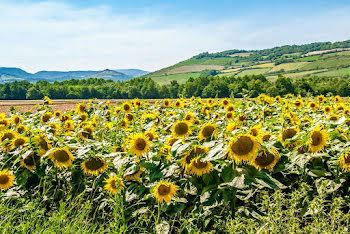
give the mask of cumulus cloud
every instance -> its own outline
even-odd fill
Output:
[[[16,66],[32,72],[40,70],[90,70],[126,68],[139,68],[152,71],[170,65],[204,51],[214,52],[229,49],[256,49],[272,47],[278,45],[319,41],[329,41],[342,40],[350,38],[350,32],[345,29],[350,28],[349,9],[344,8],[320,13],[315,13],[296,19],[277,19],[273,22],[267,22],[272,18],[260,19],[250,16],[243,18],[228,18],[211,21],[193,18],[189,20],[185,18],[171,21],[165,14],[160,13],[116,14],[110,7],[103,5],[86,8],[78,8],[67,3],[49,2],[17,4],[9,2],[0,3],[1,38],[0,43],[0,66]],[[265,20],[266,24],[260,24]]]

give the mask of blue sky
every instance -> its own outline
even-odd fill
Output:
[[[350,1],[298,1],[205,1],[164,1],[118,1],[106,0],[94,1],[90,0],[76,1],[0,0],[0,22],[1,26],[0,55],[0,66],[19,67],[31,72],[42,70],[91,70],[127,68],[137,68],[153,71],[185,59],[204,51],[214,52],[231,49],[260,49],[289,44],[300,44],[318,41],[338,41],[350,39]]]

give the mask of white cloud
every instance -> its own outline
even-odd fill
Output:
[[[203,20],[191,20],[181,19],[177,22],[167,23],[168,18],[160,13],[156,14],[147,13],[139,15],[132,14],[128,15],[116,14],[107,6],[80,9],[67,4],[55,2],[49,2],[18,4],[8,3],[0,3],[0,22],[1,26],[0,45],[0,66],[16,66],[32,72],[40,70],[96,70],[108,68],[139,68],[149,70],[155,70],[170,65],[204,51],[218,51],[237,48],[248,49],[268,48],[277,45],[318,41],[329,41],[342,40],[350,38],[350,17],[347,13],[349,9],[343,9],[307,15],[301,19],[281,19],[268,26],[257,27],[255,22],[260,22],[265,19],[256,19],[252,16],[247,16],[247,19],[237,18],[207,22]]]

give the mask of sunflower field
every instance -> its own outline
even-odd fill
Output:
[[[46,97],[35,113],[21,113],[12,108],[9,114],[0,114],[1,146],[0,167],[0,189],[1,217],[13,208],[18,213],[26,213],[33,202],[37,202],[41,217],[55,217],[62,212],[61,222],[68,219],[66,215],[85,209],[86,213],[80,222],[99,224],[104,231],[124,232],[193,233],[204,231],[227,232],[249,232],[239,226],[261,225],[260,231],[267,232],[279,230],[282,226],[275,223],[263,224],[267,217],[275,217],[288,225],[289,231],[305,228],[312,232],[311,224],[321,214],[332,214],[327,221],[319,219],[318,225],[329,223],[338,232],[347,232],[349,227],[350,142],[350,103],[344,98],[323,96],[303,98],[290,95],[273,97],[262,95],[253,99],[205,99],[198,98],[169,100],[158,100],[153,103],[136,99],[115,105],[97,100],[77,104],[76,109],[64,113],[52,110],[51,100]],[[11,221],[14,226],[27,219],[19,216]],[[70,204],[67,209],[61,204]],[[34,231],[30,226],[25,231]],[[89,204],[82,208],[79,204]],[[279,216],[285,210],[289,212]],[[97,233],[102,229],[94,229]]]

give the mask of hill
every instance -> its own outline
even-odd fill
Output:
[[[207,75],[213,74],[213,71],[220,76],[240,76],[256,74],[264,74],[268,79],[272,80],[276,79],[279,74],[292,78],[297,78],[314,76],[327,77],[346,77],[350,76],[350,40],[338,42],[321,42],[302,45],[289,45],[260,50],[231,50],[215,53],[204,52],[189,59],[176,64],[148,74],[142,77],[149,77],[161,84],[168,83],[173,80],[183,83],[190,77],[194,78]]]
[[[127,69],[111,70],[107,69],[102,71],[40,71],[32,74],[25,71],[19,68],[0,67],[0,83],[26,80],[32,82],[43,80],[51,82],[56,81],[61,81],[73,79],[101,78],[105,79],[109,79],[115,81],[121,81],[128,80],[141,75],[147,74],[149,72],[143,70],[135,69]]]

